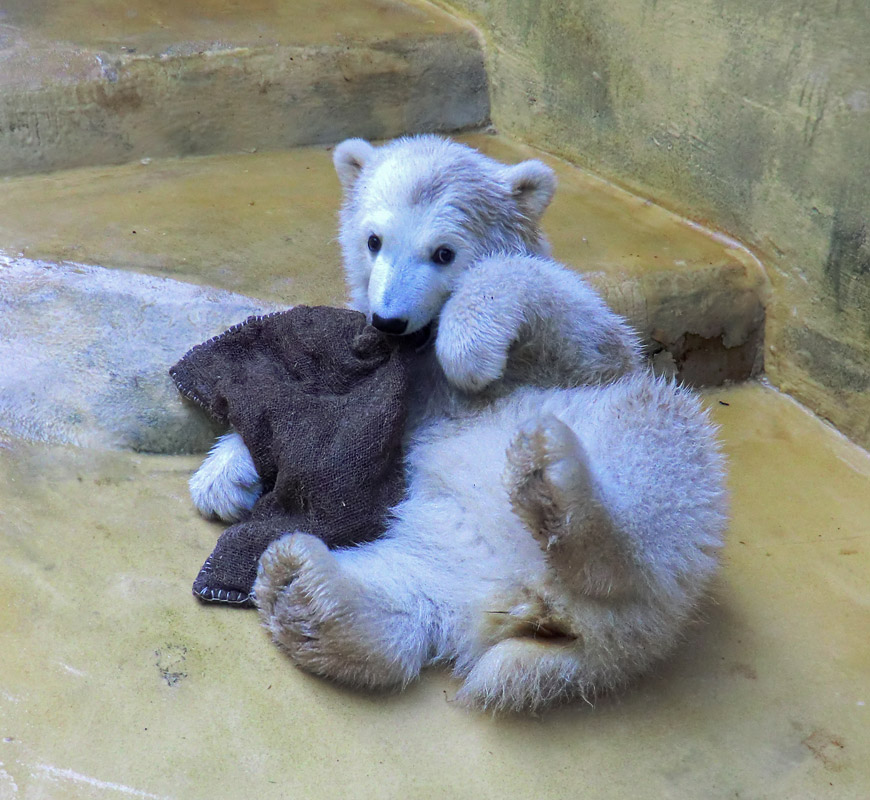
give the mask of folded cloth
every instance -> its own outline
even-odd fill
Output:
[[[193,591],[200,600],[252,606],[251,592],[260,556],[272,541],[287,533],[301,531],[318,536],[334,549],[374,540],[384,532],[390,508],[402,499],[405,487],[401,444],[407,413],[408,366],[415,353],[409,342],[385,336],[367,324],[361,313],[336,308],[299,306],[284,312],[249,319],[221,335],[190,350],[169,372],[180,392],[222,422],[231,424],[246,443],[264,488],[248,519],[226,529],[194,582]]]

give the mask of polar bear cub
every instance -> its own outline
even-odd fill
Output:
[[[435,341],[419,355],[406,442],[407,493],[380,540],[350,549],[331,551],[311,535],[292,531],[265,551],[254,591],[263,624],[300,667],[360,687],[402,687],[430,663],[451,664],[461,684],[456,698],[469,706],[499,710],[538,710],[562,699],[593,696],[623,685],[672,652],[710,584],[726,524],[724,468],[711,425],[691,392],[654,377],[642,366],[635,335],[577,275],[551,260],[538,223],[556,188],[552,170],[535,160],[508,167],[456,142],[423,135],[375,147],[359,139],[338,145],[333,158],[346,197],[341,215],[341,242],[352,303],[385,332]],[[232,519],[244,514],[260,487],[252,462],[235,434],[228,435],[191,481],[194,498],[203,513]]]

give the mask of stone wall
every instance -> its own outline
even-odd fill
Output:
[[[494,123],[505,132],[562,155],[656,199],[673,209],[740,237],[756,250],[766,264],[773,288],[766,331],[766,372],[775,384],[804,402],[864,446],[870,445],[870,95],[870,4],[863,0],[452,0],[445,5],[477,22],[487,39]]]

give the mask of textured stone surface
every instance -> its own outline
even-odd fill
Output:
[[[870,445],[870,194],[867,190],[870,157],[870,4],[856,0],[734,0],[519,0],[507,4],[484,0],[447,0],[441,4],[468,12],[486,33],[494,120],[500,129],[612,177],[696,219],[705,219],[748,242],[767,265],[773,290],[768,307],[766,369],[770,378],[866,446]]]
[[[7,180],[0,195],[0,249],[31,258],[84,262],[135,269],[222,288],[283,304],[314,303],[342,305],[345,295],[336,238],[340,188],[325,148],[303,148],[284,153],[158,161],[108,168],[95,168]],[[557,172],[560,186],[543,222],[556,258],[589,275],[617,309],[629,316],[646,338],[652,353],[662,351],[666,367],[693,383],[714,384],[755,374],[761,367],[761,340],[766,281],[759,263],[739,244],[691,225],[671,213],[568,164],[497,136],[474,134],[461,138],[508,163],[535,156],[549,161]]]
[[[870,558],[870,458],[783,397],[756,385],[713,393],[709,398],[732,466],[733,522],[725,551],[725,570],[713,602],[674,660],[618,700],[573,706],[536,719],[471,715],[451,703],[457,685],[438,667],[400,696],[351,692],[301,672],[271,643],[252,612],[205,607],[191,597],[190,584],[221,528],[198,518],[187,493],[186,480],[200,459],[29,446],[20,442],[0,447],[0,798],[80,800],[148,799],[375,800],[578,800],[582,798],[725,800],[737,798],[864,800],[869,783],[870,591],[866,577]]]
[[[335,142],[350,135],[389,137],[410,132],[458,129],[483,125],[488,120],[488,94],[480,44],[475,32],[428,4],[377,0],[258,0],[254,4],[222,0],[168,3],[161,0],[131,0],[122,4],[103,1],[9,0],[0,12],[0,174],[42,171],[88,164],[113,164],[149,157],[275,149],[318,142]]]
[[[218,431],[199,410],[182,401],[166,370],[192,346],[255,313],[274,308],[224,291],[203,288],[165,279],[81,265],[62,265],[0,257],[0,431],[8,435],[39,441],[168,453],[205,451]]]

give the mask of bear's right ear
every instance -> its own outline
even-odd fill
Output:
[[[336,171],[343,188],[347,193],[355,183],[366,163],[374,154],[375,148],[363,139],[355,138],[346,140],[336,146],[333,155],[333,160]]]

